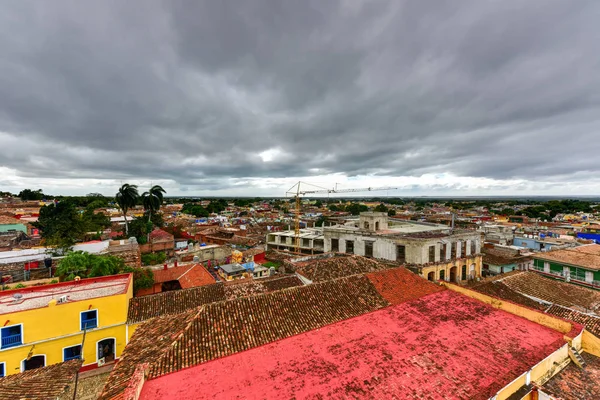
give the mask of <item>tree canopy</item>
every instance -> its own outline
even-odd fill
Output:
[[[23,189],[18,195],[18,197],[22,200],[26,201],[33,200],[43,200],[47,196],[43,193],[42,189],[35,190],[27,189]]]
[[[85,239],[88,232],[98,232],[110,226],[110,219],[103,214],[97,213],[91,208],[84,210],[80,210],[71,202],[66,199],[55,204],[43,206],[40,209],[38,220],[31,224],[40,230],[42,238],[46,245],[55,246],[63,250],[63,251],[71,247],[77,242]]]
[[[79,251],[75,251],[67,254],[59,263],[56,270],[56,275],[67,281],[73,280],[78,276],[81,278],[87,278],[113,275],[121,273],[133,273],[133,288],[135,292],[142,288],[150,288],[154,283],[152,271],[141,268],[126,266],[123,260],[117,257],[111,255],[95,254]]]

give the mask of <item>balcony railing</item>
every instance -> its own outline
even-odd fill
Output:
[[[82,320],[81,324],[81,328],[82,330],[87,329],[92,329],[97,327],[97,318],[91,318],[93,319]]]
[[[6,348],[18,346],[22,344],[21,334],[19,333],[20,334],[11,335],[2,337],[1,342],[2,346],[0,347],[5,348]]]

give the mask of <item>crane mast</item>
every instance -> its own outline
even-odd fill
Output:
[[[335,189],[329,189],[306,183],[299,181],[286,192],[286,196],[291,194],[295,199],[295,222],[294,226],[295,230],[295,238],[294,245],[296,253],[300,253],[300,223],[301,207],[300,196],[308,194],[321,194],[365,192],[370,191],[393,190],[398,188],[392,187],[375,187],[359,188],[337,189],[337,183]],[[301,190],[301,184],[318,187],[321,189],[315,190]]]

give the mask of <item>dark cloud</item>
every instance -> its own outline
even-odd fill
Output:
[[[240,192],[239,182],[252,182],[247,190],[262,188],[260,179],[339,175],[360,177],[441,175],[496,181],[498,190],[511,190],[507,182],[525,181],[523,190],[542,191],[539,181],[555,192],[565,183],[584,182],[599,172],[600,59],[598,53],[600,5],[597,1],[450,1],[426,2],[404,1],[131,1],[4,2],[0,14],[0,167],[12,175],[6,185],[44,184],[51,178],[57,187],[88,179],[103,180],[167,181],[184,193],[198,188]],[[469,184],[436,182],[428,186],[432,190],[469,190]],[[265,162],[264,151],[276,154]]]

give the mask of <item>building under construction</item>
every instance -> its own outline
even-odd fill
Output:
[[[345,253],[398,262],[407,266],[429,280],[463,281],[480,277],[482,262],[481,249],[483,240],[480,232],[453,229],[445,225],[408,221],[390,221],[386,212],[363,212],[358,219],[343,224],[319,228],[300,229],[300,254],[316,254],[330,252]],[[295,230],[267,234],[267,250],[295,251]]]

